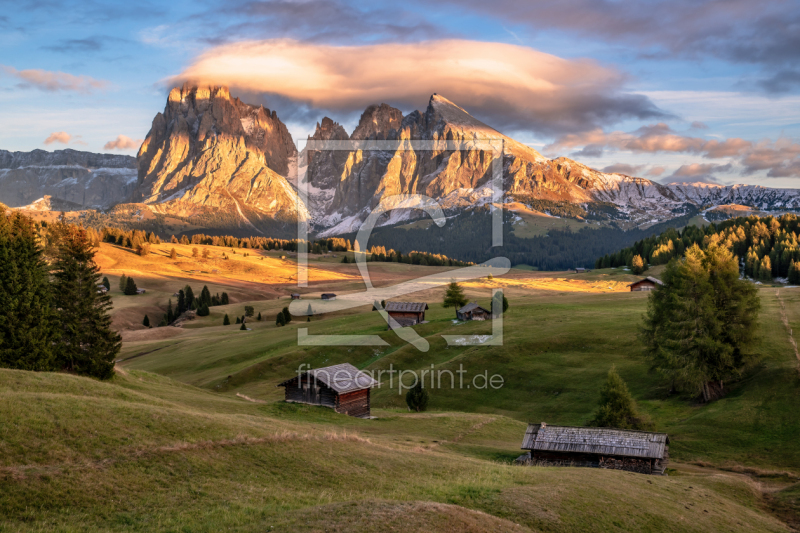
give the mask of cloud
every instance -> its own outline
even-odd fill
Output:
[[[615,131],[607,133],[600,128],[585,132],[564,135],[543,149],[549,153],[561,149],[571,149],[579,146],[590,147],[594,150],[605,147],[634,152],[652,153],[663,152],[689,153],[700,154],[708,158],[718,158],[736,156],[742,154],[752,147],[753,142],[738,138],[731,138],[721,141],[714,139],[709,140],[699,137],[684,136],[677,133],[664,123],[659,123],[643,126],[632,132]]]
[[[584,157],[602,157],[604,150],[602,145],[594,144],[588,144],[580,150],[570,154],[570,157],[575,157],[579,158]]]
[[[19,86],[24,87],[34,87],[44,91],[53,92],[65,91],[86,94],[99,90],[106,89],[110,84],[104,80],[98,80],[88,76],[82,75],[78,76],[62,72],[48,71],[38,69],[18,70],[10,66],[0,65],[1,68],[9,75],[23,81]]]
[[[516,0],[448,0],[460,9],[468,8],[537,32],[545,28],[559,29],[566,33],[632,47],[648,57],[681,57],[690,59],[713,57],[736,63],[758,64],[769,68],[800,62],[800,6],[795,2],[783,0],[764,0],[758,3],[747,0],[657,0],[646,2],[621,2],[605,0],[535,0],[524,2]]]
[[[68,144],[72,137],[71,135],[63,131],[51,133],[44,141],[44,145],[49,145],[55,142],[63,144]]]
[[[616,163],[602,169],[602,172],[612,174],[622,174],[630,176],[634,176],[640,173],[640,172],[644,167],[646,165],[633,165],[622,163]]]
[[[624,92],[626,75],[588,59],[565,59],[517,45],[459,40],[444,40],[352,46],[336,46],[286,40],[242,42],[214,47],[201,55],[182,73],[167,81],[175,86],[186,80],[196,83],[228,85],[232,90],[267,93],[292,100],[295,104],[338,112],[359,112],[369,104],[385,102],[408,110],[421,107],[432,93],[440,93],[493,126],[552,134],[590,129],[629,118],[644,119],[668,116],[646,97]]]
[[[745,174],[750,174],[760,171],[767,170],[767,177],[800,177],[800,143],[795,142],[788,138],[781,138],[774,142],[767,139],[760,142],[742,159]]]
[[[733,165],[729,164],[724,165],[695,163],[691,164],[682,165],[669,176],[666,181],[685,181],[715,183],[720,183],[713,174],[731,171]]]
[[[646,170],[648,171],[644,174],[651,177],[656,177],[660,176],[664,173],[666,169],[664,167],[660,166],[656,166]]]
[[[62,39],[51,45],[43,46],[42,49],[56,52],[67,53],[88,53],[99,52],[105,49],[108,42],[121,42],[125,39],[107,36],[99,35],[76,39]]]
[[[761,80],[757,83],[761,87],[768,93],[775,94],[787,93],[793,90],[800,85],[800,70],[791,70],[785,69],[777,72],[767,78]]]
[[[143,140],[134,140],[124,135],[118,135],[116,139],[108,142],[102,147],[106,150],[112,150],[114,149],[121,150],[138,149],[141,144],[142,144]]]
[[[692,129],[708,129],[708,127],[704,122],[700,121],[693,121],[690,125]]]

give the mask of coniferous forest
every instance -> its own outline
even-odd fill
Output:
[[[711,242],[723,245],[739,258],[744,275],[763,281],[770,281],[776,278],[788,278],[789,283],[800,284],[800,221],[795,214],[785,214],[778,217],[742,217],[714,223],[702,227],[688,226],[682,230],[670,229],[658,235],[639,240],[629,247],[598,258],[594,266],[600,268],[630,266],[634,257],[638,255],[652,265],[667,264],[672,258],[682,256],[686,250],[695,243],[705,249]]]

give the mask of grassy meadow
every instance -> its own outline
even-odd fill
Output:
[[[275,326],[275,314],[289,304],[290,283],[263,283],[234,274],[198,275],[161,269],[170,258],[152,258],[134,274],[147,295],[123,297],[114,284],[123,269],[100,264],[112,280],[114,319],[125,338],[116,376],[107,383],[69,375],[0,370],[0,531],[611,531],[788,531],[799,526],[800,498],[800,364],[789,333],[800,326],[800,289],[762,288],[760,363],[728,388],[728,396],[707,406],[673,393],[643,359],[637,332],[648,294],[590,289],[598,285],[617,287],[638,279],[620,268],[574,274],[514,270],[496,280],[509,298],[502,346],[447,346],[441,335],[490,335],[490,322],[456,323],[454,310],[441,307],[442,289],[431,289],[402,299],[429,302],[428,323],[412,328],[430,344],[424,353],[400,340],[369,306],[311,318],[297,317],[286,327]],[[671,439],[669,476],[660,477],[605,470],[514,466],[527,422],[582,425],[593,415],[607,371],[614,365],[627,382],[640,407]],[[277,383],[293,375],[300,364],[320,367],[348,361],[362,370],[466,370],[465,386],[479,373],[503,376],[500,389],[451,386],[433,389],[427,413],[409,413],[394,375],[392,388],[385,372],[372,395],[373,421],[350,418],[326,408],[284,403]],[[232,302],[178,328],[142,328],[143,312],[158,320],[170,295],[188,282],[197,294],[205,283],[213,293],[226,289]],[[355,266],[339,264],[339,258],[320,257],[310,260],[320,276],[302,291],[307,299],[326,291],[343,293],[364,288]],[[379,334],[387,346],[298,346],[298,329],[313,334]],[[371,262],[376,286],[438,271],[433,267]],[[253,305],[265,320],[247,322],[248,331],[222,324],[224,314],[242,316],[245,305]],[[465,287],[470,299],[488,307],[491,282],[484,280]],[[275,260],[275,276],[283,271],[274,253],[255,265]],[[122,254],[113,246],[105,255]]]

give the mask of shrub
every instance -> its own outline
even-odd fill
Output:
[[[429,399],[429,395],[427,390],[423,388],[422,383],[418,381],[416,385],[406,393],[406,400],[409,410],[417,412],[421,412],[426,410]]]

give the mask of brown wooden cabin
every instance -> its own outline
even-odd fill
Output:
[[[541,466],[579,466],[622,470],[647,474],[663,475],[668,461],[668,449],[669,439],[667,434],[632,430],[592,427],[551,426],[541,422],[541,424],[529,424],[521,448],[529,451],[529,463]]]
[[[467,320],[488,320],[491,316],[490,311],[473,302],[468,304],[457,310],[457,316],[458,320],[466,321]]]
[[[633,283],[629,285],[631,292],[638,291],[649,291],[654,290],[657,285],[663,285],[663,282],[661,280],[651,277],[647,277],[643,279]]]
[[[429,308],[426,302],[387,302],[385,308],[387,313],[391,319],[388,325],[388,329],[394,329],[394,327],[406,327],[415,325],[425,321],[425,311]]]
[[[294,300],[299,300],[301,299],[301,295],[298,293],[292,293],[291,295],[291,299]]]
[[[332,293],[324,293],[321,295],[321,299],[324,300],[328,301],[332,301],[336,300],[336,294]]]
[[[367,374],[361,372],[351,364],[344,363],[337,365],[311,370],[280,383],[278,387],[285,387],[285,401],[318,405],[332,408],[337,412],[361,418],[370,418],[370,388],[379,384]]]

